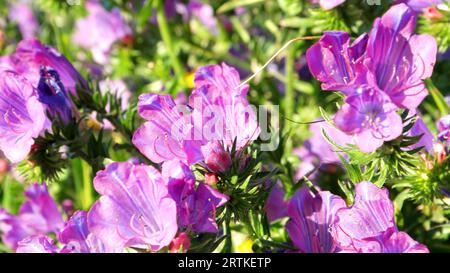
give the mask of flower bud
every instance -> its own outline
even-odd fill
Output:
[[[218,182],[218,178],[216,174],[212,173],[206,173],[205,176],[205,183],[211,186],[215,186]]]
[[[72,118],[72,105],[70,100],[60,79],[58,72],[52,68],[47,66],[42,66],[40,70],[40,77],[37,89],[38,93],[39,101],[44,104],[52,116],[59,116],[66,125]]]
[[[190,245],[190,240],[188,234],[184,232],[182,232],[177,237],[173,239],[169,246],[169,251],[172,253],[176,253],[180,252],[180,249],[182,252],[186,252],[189,249]]]
[[[423,15],[427,20],[431,21],[435,21],[443,18],[443,14],[441,12],[440,13],[436,7],[428,7],[423,10]]]
[[[201,149],[204,159],[204,161],[209,170],[215,173],[223,173],[227,172],[230,168],[232,163],[230,154],[226,151],[223,146],[220,142],[216,140],[217,141],[212,141],[207,144],[202,146]]]
[[[438,163],[441,164],[445,160],[446,156],[446,151],[444,145],[442,143],[438,143],[433,146],[433,147],[435,158],[436,158]]]

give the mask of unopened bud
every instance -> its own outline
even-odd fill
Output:
[[[442,143],[438,143],[433,146],[433,148],[435,157],[440,165],[446,158],[446,151],[444,145]]]
[[[430,21],[434,21],[439,20],[443,18],[443,14],[435,7],[428,7],[423,10],[423,14],[426,19]]]
[[[227,172],[230,168],[232,163],[230,154],[225,150],[223,146],[220,142],[216,140],[217,141],[212,141],[205,145],[201,147],[201,149],[204,159],[204,161],[209,170],[215,173],[223,173]]]
[[[182,252],[186,252],[189,249],[190,245],[190,240],[188,234],[184,232],[182,232],[177,237],[173,239],[169,246],[169,251],[172,253],[176,253],[180,252],[180,249]]]
[[[212,173],[206,173],[205,176],[205,183],[211,186],[215,186],[218,182],[218,178],[216,174]]]

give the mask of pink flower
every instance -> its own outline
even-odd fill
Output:
[[[104,64],[108,62],[108,58],[111,48],[114,43],[127,37],[132,33],[130,28],[123,19],[118,8],[113,8],[110,12],[104,9],[100,2],[94,0],[90,0],[86,2],[86,7],[89,13],[88,17],[78,20],[76,23],[76,30],[72,38],[75,43],[83,47],[91,50],[94,59],[97,63]]]
[[[99,171],[94,179],[94,187],[101,195],[100,199],[94,203],[87,215],[88,230],[103,242],[108,249],[121,249],[125,247],[135,247],[149,249],[156,251],[170,244],[178,229],[176,215],[176,203],[170,196],[166,185],[160,173],[152,167],[143,165],[137,165],[127,162],[116,162],[107,166],[105,170]]]
[[[302,187],[292,198],[289,203],[288,210],[290,221],[286,224],[286,228],[294,244],[301,252],[308,253],[331,253],[336,251],[336,244],[334,240],[335,232],[333,225],[336,218],[336,212],[340,209],[346,207],[344,200],[339,197],[328,192],[320,192],[315,196],[311,193],[307,187]]]
[[[46,185],[36,183],[27,188],[25,195],[28,200],[21,205],[18,215],[13,215],[7,212],[3,209],[0,209],[0,230],[2,234],[2,241],[7,245],[14,250],[17,248],[19,242],[27,237],[37,235],[45,235],[50,232],[57,233],[63,226],[63,221],[62,216],[55,202],[49,194]]]
[[[178,220],[180,227],[185,228],[187,227],[196,232],[206,232],[215,233],[219,230],[216,221],[216,209],[226,203],[229,199],[229,197],[221,193],[203,182],[199,182],[197,186],[195,184],[195,178],[188,166],[177,160],[165,162],[162,167],[162,174],[167,184],[170,195],[176,201],[177,205]]]
[[[45,124],[47,119],[43,105],[38,100],[36,92],[30,83],[24,78],[13,72],[8,71],[0,72],[0,148],[8,159],[14,163],[21,161],[26,158],[29,153],[34,142],[34,138],[38,137],[44,129]]]
[[[380,91],[367,86],[363,86],[358,89],[356,93],[346,98],[345,103],[336,114],[334,120],[338,128],[349,135],[353,136],[358,147],[364,152],[372,152],[384,144],[384,142],[392,140],[398,137],[402,134],[403,124],[401,117],[396,113],[397,106],[390,101],[389,97]]]
[[[381,189],[369,182],[361,182],[356,185],[356,191],[354,204],[351,207],[339,209],[336,214],[337,218],[335,225],[337,234],[335,238],[339,248],[344,252],[428,252],[427,246],[422,245],[415,241],[405,233],[398,231],[394,219],[394,208],[393,203],[389,200],[388,191],[385,189]]]
[[[195,78],[195,88],[189,99],[189,105],[176,105],[173,99],[168,95],[144,94],[139,97],[138,108],[139,114],[147,121],[133,134],[133,144],[152,161],[158,163],[169,160],[177,159],[190,165],[207,160],[210,163],[214,161],[220,162],[224,166],[212,166],[224,170],[229,166],[228,157],[224,155],[219,143],[222,143],[224,151],[229,152],[236,141],[236,149],[240,150],[258,137],[260,132],[255,113],[246,99],[248,86],[239,86],[240,82],[238,72],[225,64],[208,66],[198,69]],[[211,158],[212,154],[220,155],[220,158]]]

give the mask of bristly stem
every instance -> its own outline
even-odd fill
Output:
[[[157,16],[158,26],[160,31],[161,37],[168,51],[169,56],[171,61],[172,67],[176,75],[179,84],[184,85],[183,77],[185,73],[184,69],[178,58],[176,53],[174,47],[171,34],[169,28],[164,9],[164,1],[158,0],[157,3]]]

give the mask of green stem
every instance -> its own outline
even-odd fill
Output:
[[[83,186],[83,196],[84,202],[86,209],[89,209],[93,202],[93,192],[91,174],[91,168],[87,162],[83,160],[81,163],[82,168]]]
[[[443,116],[448,114],[450,110],[449,108],[450,108],[441,92],[439,90],[434,84],[431,79],[427,79],[426,82],[427,87],[435,102],[439,110],[441,115]]]
[[[295,79],[294,69],[295,55],[295,47],[289,47],[286,52],[285,67],[286,75],[285,88],[285,96],[283,105],[284,109],[284,113],[287,118],[292,118],[293,116],[295,105],[294,83]],[[292,142],[289,138],[286,142],[285,153],[289,153],[292,149]],[[285,123],[285,132],[289,132],[291,128],[291,123]]]
[[[173,68],[179,83],[180,84],[184,85],[183,77],[185,73],[184,69],[179,60],[175,51],[173,43],[172,38],[168,24],[164,10],[164,4],[162,0],[157,0],[157,17],[158,25],[162,39],[168,51],[171,62]]]
[[[12,203],[12,198],[11,200],[12,194],[12,184],[13,182],[9,175],[5,175],[3,181],[3,194],[2,207],[9,211],[11,211]]]
[[[72,173],[74,181],[76,194],[77,195],[80,206],[83,210],[88,210],[93,202],[93,191],[92,187],[90,167],[88,163],[81,159],[77,158],[77,159],[72,160],[71,164],[72,166]]]
[[[231,220],[231,215],[227,215],[227,216],[225,220],[225,237],[226,235],[224,250],[223,248],[223,253],[231,253],[232,249],[232,237],[230,224]],[[227,211],[227,214],[231,212],[229,212]]]
[[[213,52],[207,49],[202,47],[195,44],[184,41],[183,41],[182,45],[185,50],[189,51],[193,51],[197,54],[199,54],[207,58],[216,58],[224,60],[226,62],[238,67],[246,70],[251,71],[251,67],[247,62],[243,61],[240,59],[229,54],[224,54]]]

